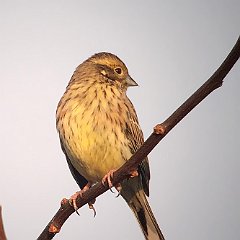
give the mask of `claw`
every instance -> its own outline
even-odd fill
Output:
[[[73,206],[74,209],[77,214],[80,215],[78,211],[78,209],[76,201],[78,196],[82,197],[83,190],[82,190],[80,191],[79,191],[72,195],[69,200],[70,205]]]
[[[89,207],[89,209],[92,209],[94,213],[94,218],[96,215],[96,211],[93,205],[93,203],[88,203]]]
[[[78,209],[76,201],[79,195],[82,199],[83,195],[83,193],[89,189],[90,189],[92,185],[89,181],[84,187],[83,189],[77,192],[70,197],[69,202],[71,206],[73,206],[74,209],[77,214],[80,215],[78,211]],[[93,209],[94,213],[94,218],[96,215],[96,211],[93,205],[95,202],[95,200],[91,201],[93,202],[88,203],[90,209]]]
[[[92,201],[88,203],[89,207],[89,209],[93,210],[94,214],[94,218],[96,215],[96,211],[93,204],[95,203],[96,199],[93,199]]]
[[[118,183],[115,187],[118,192],[117,196],[116,197],[116,198],[120,196],[121,194],[122,187],[120,183]]]
[[[114,192],[111,187],[110,190],[113,194]]]
[[[112,183],[113,175],[116,170],[111,170],[103,177],[102,182],[102,183],[104,186],[107,181],[109,188],[112,193],[114,193],[114,191],[112,189],[113,185]],[[120,183],[119,183],[114,186],[115,188],[118,192],[117,196],[115,197],[118,197],[121,193],[122,187]],[[133,174],[133,176],[137,176],[135,172],[136,172],[138,171],[134,171]]]
[[[111,170],[103,177],[102,182],[102,183],[104,186],[106,182],[107,182],[110,189],[110,191],[113,186],[112,181],[113,175],[116,170]]]

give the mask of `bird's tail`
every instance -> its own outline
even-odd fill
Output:
[[[136,217],[144,235],[146,240],[164,240],[164,237],[160,229],[156,220],[150,207],[143,189],[139,189],[138,191],[131,195],[131,191],[128,187],[128,191],[124,191],[124,187],[123,186],[123,191],[121,194],[126,201]]]

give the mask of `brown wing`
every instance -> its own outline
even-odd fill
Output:
[[[133,155],[140,147],[144,142],[144,139],[142,131],[138,122],[137,114],[136,113],[133,105],[129,99],[128,100],[128,116],[129,120],[126,124],[126,128],[125,132],[127,137],[130,142],[130,148]],[[140,174],[142,181],[144,191],[147,196],[149,196],[149,188],[150,172],[149,163],[147,158],[146,157],[140,165],[138,170]]]

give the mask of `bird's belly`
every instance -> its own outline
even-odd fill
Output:
[[[117,169],[125,163],[132,155],[128,146],[128,141],[121,130],[120,126],[111,124],[111,122],[106,121],[99,124],[89,122],[79,121],[76,119],[70,123],[68,121],[68,126],[71,126],[71,131],[69,128],[70,135],[67,139],[67,152],[70,159],[73,165],[79,172],[82,175],[89,181],[94,183],[95,182],[101,181],[104,175],[108,173],[110,170]]]

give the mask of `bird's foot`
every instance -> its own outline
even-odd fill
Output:
[[[79,215],[78,209],[76,201],[79,195],[82,199],[83,195],[83,193],[90,189],[92,185],[89,181],[84,187],[82,190],[78,191],[70,197],[69,201],[70,205],[72,205],[76,213]],[[90,210],[91,208],[94,212],[94,218],[96,215],[96,211],[93,205],[94,204],[96,199],[92,200],[92,201],[88,203],[89,207]]]
[[[110,189],[110,191],[114,193],[112,189],[112,187],[116,187],[115,188],[118,192],[117,198],[119,196],[122,188],[121,184],[119,183],[114,186],[113,185],[112,183],[113,175],[116,170],[114,169],[112,170],[111,170],[104,176],[102,180],[102,184],[105,185],[106,181]]]
[[[95,203],[96,199],[92,200],[92,201],[88,203],[89,207],[89,209],[92,209],[94,213],[94,218],[96,215],[96,209],[95,209],[93,204]]]
[[[78,207],[77,206],[76,201],[79,195],[81,198],[84,191],[83,190],[79,190],[81,191],[78,191],[70,197],[69,202],[71,206],[73,206],[74,209],[77,214],[80,215],[78,211]]]
[[[119,197],[121,194],[122,187],[120,183],[119,183],[115,185],[115,189],[119,192],[118,193],[116,197]]]
[[[122,187],[120,183],[119,183],[114,186],[113,185],[112,181],[114,172],[117,170],[114,169],[112,170],[111,170],[104,176],[102,180],[102,184],[105,185],[106,181],[111,191],[113,192],[112,189],[112,187],[115,187],[118,192],[117,198],[121,193]],[[135,170],[131,172],[130,176],[131,178],[134,177],[138,176],[138,172],[139,171]]]
[[[102,182],[103,185],[105,185],[106,181],[110,189],[113,187],[112,181],[113,177],[113,175],[116,170],[114,169],[115,170],[111,170],[103,177]]]

